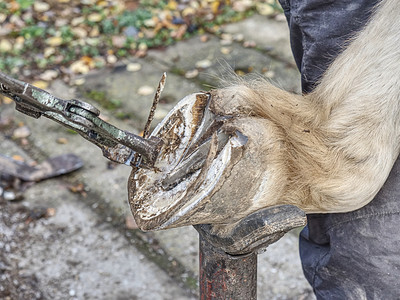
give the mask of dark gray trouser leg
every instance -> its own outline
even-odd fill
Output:
[[[343,214],[329,214],[325,215],[317,214],[308,216],[309,225],[302,231],[300,238],[300,253],[304,274],[312,286],[318,299],[400,299],[400,183],[400,160],[397,160],[386,183],[372,202],[359,210]]]
[[[279,0],[284,10],[289,26],[292,51],[297,65],[301,73],[302,85],[302,89],[304,93],[310,92],[321,77],[323,73],[329,65],[337,56],[351,37],[365,25],[372,12],[374,7],[380,1],[374,0]]]
[[[314,214],[308,216],[308,225],[302,232],[300,238],[300,252],[304,274],[312,286],[318,299],[400,299],[400,160],[398,160],[383,188],[371,203],[359,210],[343,214]],[[292,48],[295,59],[302,76],[302,88],[304,93],[310,92],[328,66],[340,52],[349,38],[366,24],[377,1],[299,0],[281,0],[290,27]]]

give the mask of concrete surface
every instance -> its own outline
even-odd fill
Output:
[[[196,285],[198,270],[198,244],[196,231],[189,227],[146,233],[125,228],[125,219],[129,213],[126,185],[130,169],[124,165],[112,166],[103,158],[99,149],[55,123],[44,118],[36,120],[15,112],[12,106],[0,107],[1,119],[11,115],[15,120],[14,129],[20,121],[27,125],[32,132],[25,143],[10,140],[10,130],[2,131],[0,153],[11,155],[22,155],[28,160],[40,161],[50,156],[71,152],[81,157],[85,164],[82,169],[69,175],[35,184],[25,192],[25,200],[21,203],[2,204],[9,206],[22,205],[29,210],[33,207],[40,206],[55,208],[55,216],[40,219],[23,227],[25,233],[22,239],[12,234],[16,229],[0,222],[0,237],[4,242],[0,246],[2,251],[8,246],[10,258],[7,263],[18,270],[19,274],[35,274],[34,287],[44,299],[194,299],[198,293]],[[160,120],[177,101],[187,94],[219,85],[217,78],[223,77],[229,68],[243,72],[250,71],[266,75],[273,82],[290,91],[299,91],[300,81],[298,73],[291,58],[286,23],[259,16],[255,16],[242,22],[225,26],[225,32],[234,36],[241,35],[244,41],[256,41],[256,48],[245,48],[242,43],[234,40],[229,43],[217,36],[208,36],[207,43],[198,37],[178,43],[163,50],[151,50],[146,58],[133,58],[125,63],[140,63],[141,71],[131,72],[122,64],[114,68],[94,72],[84,77],[84,84],[79,86],[67,86],[60,81],[53,82],[49,90],[59,97],[83,99],[101,107],[88,97],[89,92],[95,90],[104,94],[107,99],[117,99],[122,105],[114,110],[101,109],[110,123],[136,133],[142,131],[154,94],[144,95],[139,91],[142,86],[156,87],[163,71],[169,74],[156,122]],[[298,230],[288,234],[259,257],[258,274],[258,299],[313,299],[311,288],[303,277],[298,254]],[[80,193],[71,193],[68,188],[81,183],[86,188]],[[199,76],[192,78],[184,75],[193,70],[199,71]],[[208,61],[208,68],[198,68],[198,61]],[[116,117],[119,112],[130,118],[121,119]],[[68,142],[61,144],[57,141],[62,137]]]

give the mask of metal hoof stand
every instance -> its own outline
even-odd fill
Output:
[[[258,252],[263,251],[271,244],[278,240],[291,229],[306,225],[306,218],[305,213],[295,206],[289,205],[283,205],[275,207],[263,209],[252,214],[243,219],[222,236],[212,232],[222,232],[221,228],[218,230],[211,225],[195,225],[196,230],[199,232],[200,240],[199,258],[200,268],[199,283],[201,300],[222,299],[240,300],[244,299],[249,300],[257,299],[257,256]]]
[[[199,255],[200,269],[199,280],[200,300],[221,299],[244,299],[253,300],[257,299],[257,254],[254,252],[246,255],[234,256],[228,254],[216,248],[200,236],[200,250]]]

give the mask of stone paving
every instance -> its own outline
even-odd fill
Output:
[[[55,208],[56,214],[52,217],[40,220],[28,227],[28,236],[22,241],[14,241],[13,251],[9,250],[10,263],[24,274],[36,274],[38,287],[45,299],[195,299],[198,294],[196,285],[198,270],[198,244],[196,231],[190,227],[144,233],[126,228],[125,219],[130,214],[127,202],[126,184],[130,170],[127,166],[111,166],[97,148],[59,125],[44,118],[36,120],[17,113],[11,106],[0,108],[1,119],[8,115],[27,125],[31,132],[27,146],[11,139],[5,132],[0,132],[0,153],[8,155],[21,155],[27,160],[41,161],[50,156],[73,152],[84,160],[84,168],[68,175],[38,183],[26,191],[23,204],[29,207],[42,206]],[[299,75],[290,54],[286,21],[254,16],[242,22],[228,25],[224,28],[226,34],[222,40],[219,36],[195,37],[161,50],[151,50],[145,58],[133,58],[115,67],[98,71],[77,79],[80,85],[68,86],[60,81],[53,82],[48,90],[63,99],[76,98],[90,102],[99,107],[110,123],[135,133],[140,132],[146,120],[153,94],[144,95],[143,86],[156,87],[163,72],[167,72],[167,82],[154,123],[161,120],[176,102],[188,94],[218,86],[218,80],[227,73],[229,68],[242,72],[263,73],[279,86],[290,91],[299,92]],[[303,277],[298,254],[298,230],[289,233],[259,256],[258,273],[258,299],[314,299],[311,288]],[[120,107],[104,109],[89,97],[94,91],[104,99],[117,101]],[[67,187],[79,184],[84,184],[85,190],[80,193],[71,193]],[[256,43],[254,48],[245,48],[242,40]],[[140,66],[140,70],[134,72],[128,66]],[[198,71],[198,77],[188,75]],[[65,143],[59,144],[60,138],[64,138]]]

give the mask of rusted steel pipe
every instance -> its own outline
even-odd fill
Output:
[[[257,300],[257,254],[254,252],[246,255],[234,256],[228,254],[218,249],[212,245],[200,235],[199,257],[200,269],[199,283],[201,300],[227,299],[232,300]]]

